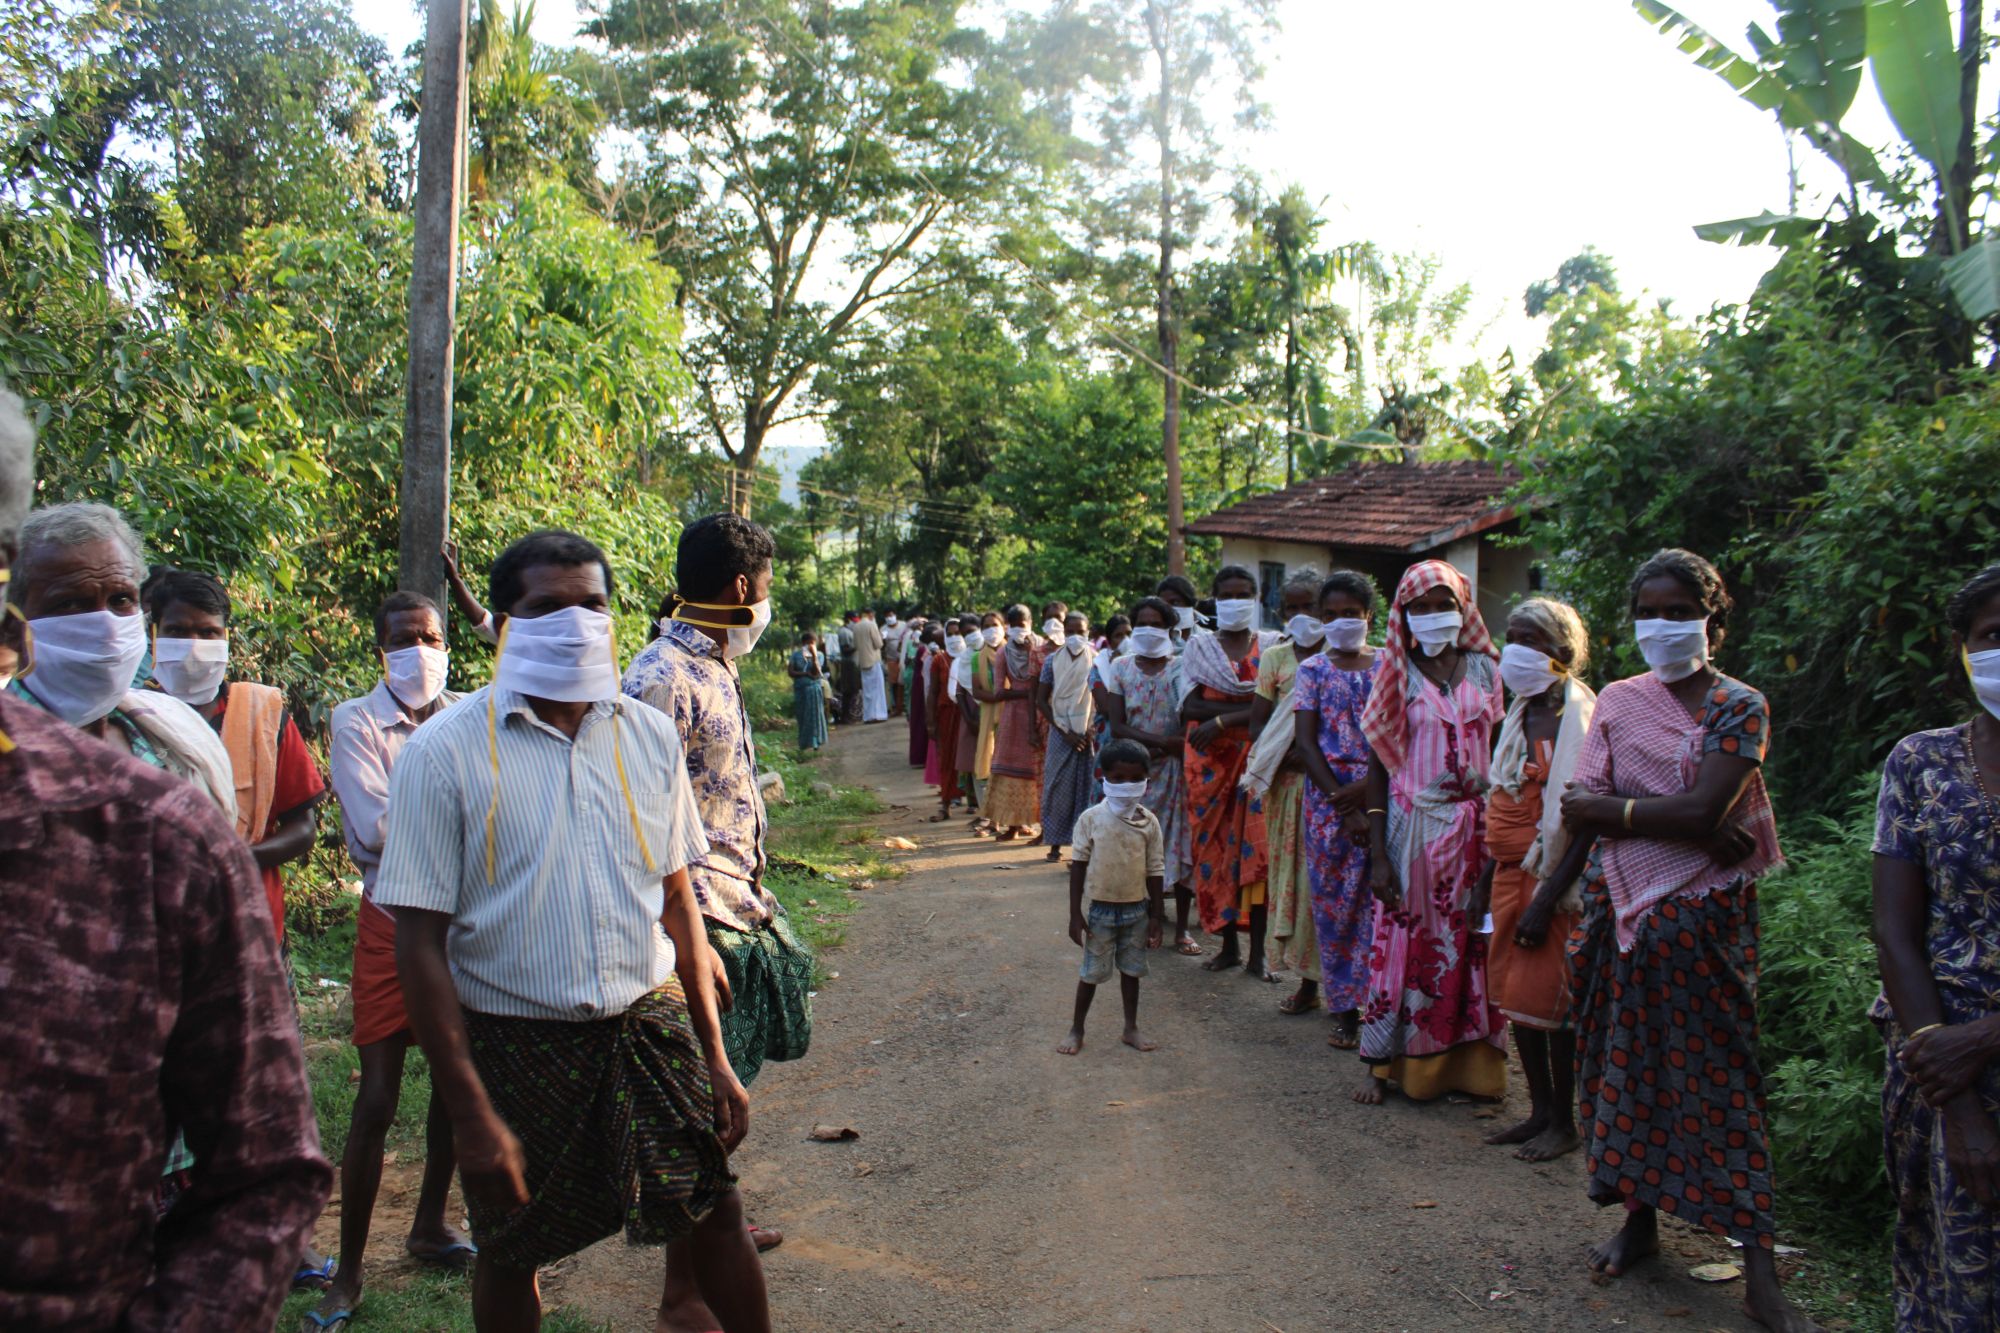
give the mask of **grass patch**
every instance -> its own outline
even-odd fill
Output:
[[[469,1275],[422,1271],[393,1288],[377,1281],[368,1286],[354,1323],[359,1327],[404,1333],[474,1333]],[[541,1322],[544,1333],[609,1333],[611,1325],[589,1321],[560,1308],[549,1311]],[[289,1331],[301,1328],[305,1314],[319,1302],[319,1292],[300,1292],[288,1298],[280,1314],[277,1329]]]

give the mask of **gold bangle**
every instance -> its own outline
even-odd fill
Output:
[[[1906,1042],[1931,1031],[1941,1029],[1948,1025],[1943,1022],[1934,1022],[1906,1035]]]
[[[1637,798],[1628,798],[1625,804],[1623,815],[1623,827],[1627,830],[1633,830],[1632,818]]]

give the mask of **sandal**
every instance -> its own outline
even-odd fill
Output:
[[[1296,992],[1282,999],[1277,1006],[1280,1012],[1287,1015],[1298,1015],[1316,1010],[1321,1006],[1317,996],[1302,1001]]]
[[[776,1248],[783,1243],[784,1235],[778,1229],[761,1227],[755,1224],[747,1224],[747,1228],[759,1255]]]
[[[293,1291],[314,1290],[321,1290],[330,1285],[337,1269],[337,1258],[328,1256],[318,1268],[303,1265],[297,1268],[292,1280]]]
[[[1197,957],[1202,956],[1205,951],[1201,945],[1190,935],[1180,936],[1175,945],[1175,951],[1182,956]]]
[[[1338,1024],[1328,1038],[1328,1045],[1336,1050],[1351,1051],[1358,1049],[1359,1041],[1359,1030]]]
[[[478,1253],[477,1247],[467,1242],[455,1242],[433,1251],[422,1251],[406,1246],[406,1252],[412,1259],[421,1264],[452,1272],[469,1272]]]

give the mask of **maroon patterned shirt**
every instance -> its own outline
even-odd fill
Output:
[[[258,874],[247,846],[204,795],[180,778],[148,767],[28,706],[0,696],[0,729],[17,748],[0,756],[0,1120],[0,1329],[269,1330],[332,1180],[309,1104],[300,1043]],[[200,1164],[169,1215],[155,1223],[156,1187],[176,1127]]]

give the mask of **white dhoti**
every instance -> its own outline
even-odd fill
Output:
[[[889,715],[883,667],[879,664],[862,670],[862,719],[863,723],[886,721]]]

